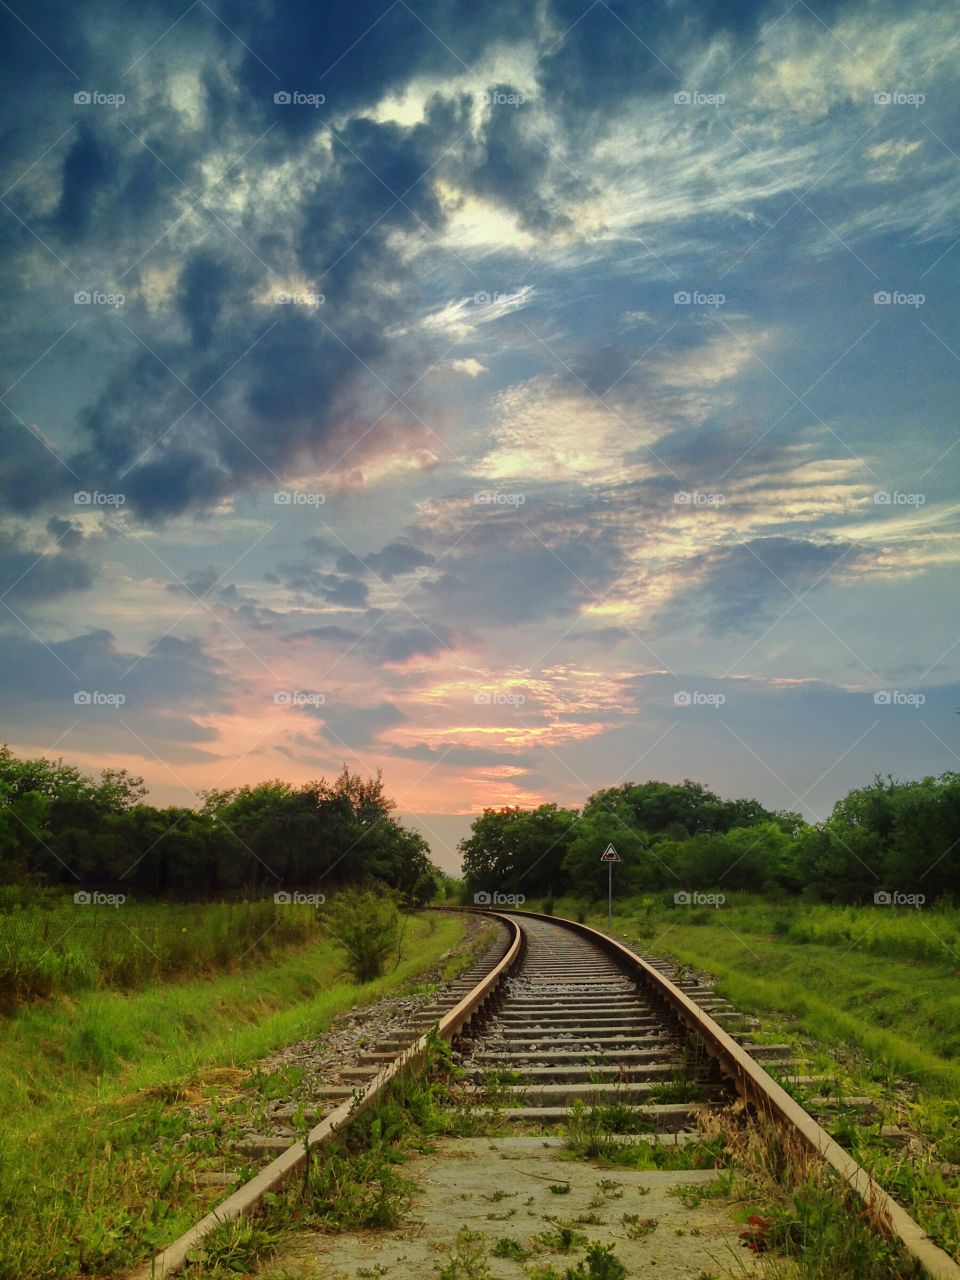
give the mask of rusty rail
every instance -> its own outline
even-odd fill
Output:
[[[254,1213],[267,1193],[275,1192],[292,1175],[303,1167],[310,1151],[334,1138],[351,1120],[371,1106],[393,1079],[402,1071],[423,1062],[427,1052],[429,1037],[426,1033],[384,1067],[360,1093],[331,1112],[312,1129],[304,1140],[298,1140],[153,1259],[128,1273],[129,1280],[162,1280],[184,1266],[191,1251],[212,1231],[221,1224]],[[437,1034],[444,1040],[450,1041],[495,994],[503,980],[521,956],[524,943],[521,927],[507,917],[497,916],[512,933],[508,949],[502,958],[474,988],[437,1023]]]
[[[709,1052],[733,1080],[740,1096],[764,1115],[771,1117],[798,1135],[851,1186],[877,1220],[881,1221],[933,1280],[960,1280],[960,1266],[928,1236],[922,1227],[873,1179],[871,1175],[818,1124],[730,1035],[663,974],[624,945],[590,926],[540,913],[523,911],[515,913],[554,922],[593,940],[603,951],[617,959],[626,970],[636,973],[665,1000],[686,1027],[700,1038]]]

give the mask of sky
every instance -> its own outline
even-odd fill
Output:
[[[1,6],[6,111],[0,208],[6,335],[0,372],[0,725],[14,750],[143,774],[156,804],[194,804],[199,790],[382,768],[388,791],[443,865],[484,805],[581,804],[594,790],[626,781],[691,779],[817,820],[876,773],[915,778],[960,766],[960,617],[957,607],[960,164],[956,90],[960,29],[952,4],[539,0],[492,6],[458,1],[35,3]]]

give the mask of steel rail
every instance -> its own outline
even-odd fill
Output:
[[[277,1191],[288,1178],[302,1168],[315,1148],[333,1140],[357,1115],[368,1109],[400,1073],[422,1062],[427,1053],[430,1036],[427,1032],[378,1072],[367,1086],[353,1098],[337,1107],[313,1127],[305,1139],[299,1139],[149,1262],[140,1265],[128,1273],[128,1280],[161,1280],[182,1268],[189,1261],[189,1255],[209,1233],[222,1224],[254,1213],[267,1194]],[[438,1020],[436,1032],[442,1040],[449,1041],[465,1027],[496,994],[502,982],[523,954],[524,938],[521,928],[509,917],[496,914],[512,933],[507,951],[497,963],[451,1010]],[[481,912],[486,918],[495,913]]]
[[[615,939],[587,925],[536,912],[520,911],[513,913],[555,923],[594,941],[602,951],[618,960],[625,970],[640,975],[648,987],[659,993],[688,1030],[700,1038],[726,1075],[731,1077],[740,1096],[759,1111],[797,1134],[850,1185],[867,1207],[871,1215],[887,1229],[934,1280],[960,1280],[960,1265],[935,1243],[906,1210],[779,1085],[747,1051],[665,975]]]

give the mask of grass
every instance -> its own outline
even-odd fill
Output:
[[[871,1121],[848,1113],[823,1121],[840,1143],[917,1219],[943,1249],[960,1259],[960,1065],[959,910],[946,906],[927,912],[884,906],[853,908],[765,901],[750,895],[730,894],[724,907],[696,912],[653,897],[628,899],[616,905],[614,932],[637,950],[678,961],[692,971],[711,975],[716,990],[743,1012],[762,1017],[764,1039],[795,1042],[815,1074],[831,1082],[827,1088],[800,1089],[785,1085],[803,1103],[811,1092],[873,1096],[880,1110]],[[888,1148],[878,1137],[879,1123],[898,1123],[917,1135],[909,1150]],[[581,903],[556,902],[557,913],[575,919],[579,910],[594,927],[606,928],[604,909],[584,911]],[[823,1207],[797,1213],[808,1224]],[[808,1192],[816,1205],[824,1189],[819,1184]],[[596,1144],[613,1143],[601,1134]]]
[[[764,1280],[921,1280],[925,1274],[881,1228],[859,1197],[798,1138],[762,1118],[748,1125],[741,1124],[737,1106],[723,1115],[707,1117],[705,1125],[723,1133],[731,1164],[721,1189],[738,1207],[736,1215],[744,1226],[739,1235],[745,1247],[764,1255]],[[701,1188],[677,1188],[681,1199],[687,1204]]]
[[[789,1017],[796,1030],[831,1048],[868,1063],[877,1079],[896,1074],[944,1099],[960,1096],[960,910],[944,906],[930,912],[885,906],[854,908],[764,901],[748,895],[729,894],[725,906],[699,912],[651,897],[627,899],[615,905],[614,932],[637,949],[672,958],[716,978],[716,988],[744,1012]],[[574,919],[583,905],[566,900],[556,902],[557,913]],[[585,912],[588,924],[605,930],[605,912],[599,908]]]
[[[722,1133],[701,1141],[676,1146],[649,1141],[643,1138],[624,1142],[622,1135],[640,1132],[649,1127],[649,1122],[637,1116],[633,1108],[624,1104],[585,1104],[577,1100],[573,1105],[564,1130],[564,1153],[568,1158],[592,1160],[602,1167],[664,1170],[712,1168],[724,1159],[724,1139]]]
[[[210,1159],[209,1139],[197,1144],[184,1103],[204,1103],[220,1095],[226,1124],[230,1122],[229,1089],[246,1067],[276,1048],[325,1030],[339,1012],[397,990],[437,960],[464,936],[464,920],[430,913],[410,919],[401,966],[388,977],[361,987],[342,978],[339,958],[331,943],[315,942],[249,966],[242,972],[160,986],[137,992],[85,992],[32,1005],[6,1019],[0,1047],[0,1084],[6,1115],[0,1150],[0,1280],[65,1280],[82,1275],[109,1275],[151,1254],[183,1231],[223,1193],[196,1190],[193,1173]],[[251,1241],[225,1232],[225,1250],[243,1251]]]
[[[73,896],[54,890],[23,891],[8,887],[0,893],[0,1014],[9,1013],[30,1002],[59,994],[73,994],[96,989],[136,990],[178,975],[216,972],[241,961],[275,955],[291,946],[301,945],[320,936],[321,924],[316,907],[267,899],[203,904],[122,901],[113,906],[103,902],[75,901]]]

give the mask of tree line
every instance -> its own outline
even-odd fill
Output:
[[[624,861],[616,869],[618,892],[701,890],[741,890],[788,893],[828,902],[861,903],[883,892],[921,895],[926,903],[960,891],[960,773],[949,773],[910,782],[877,776],[870,785],[852,790],[836,804],[827,821],[811,824],[795,811],[769,810],[753,799],[724,800],[696,781],[628,783],[598,791],[579,809],[546,804],[532,810],[513,807],[486,810],[472,823],[471,834],[460,843],[466,899],[478,891],[524,894],[528,897],[569,895],[589,899],[606,895],[607,869],[599,857],[611,843]]]
[[[332,782],[322,779],[295,787],[279,779],[232,789],[201,792],[199,807],[155,807],[145,802],[145,782],[124,769],[106,769],[95,779],[61,760],[20,759],[6,746],[0,748],[0,884],[41,885],[113,885],[139,896],[212,896],[232,892],[322,888],[326,894],[344,885],[376,881],[395,889],[412,904],[431,900],[439,877],[423,837],[403,826],[394,815],[395,803],[386,795],[381,774],[367,779],[344,768]]]

